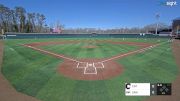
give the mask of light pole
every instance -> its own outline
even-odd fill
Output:
[[[180,26],[178,24],[177,29],[177,34],[179,34],[179,30]]]
[[[158,12],[155,17],[156,17],[157,21],[156,26],[156,34],[155,32],[156,36],[158,32],[159,21],[159,18],[160,16]]]

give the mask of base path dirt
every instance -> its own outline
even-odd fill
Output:
[[[17,92],[5,78],[1,72],[2,63],[3,57],[3,42],[4,41],[0,40],[0,101],[40,101],[38,100],[33,97]]]
[[[58,69],[58,73],[59,72],[65,76],[72,79],[81,80],[99,80],[110,79],[119,75],[123,72],[123,67],[121,65],[114,61],[110,61],[103,63],[98,63],[99,61],[103,61],[100,59],[80,59],[82,60],[78,60],[84,63],[79,63],[79,66],[77,62],[73,62],[68,60],[66,60],[61,64],[60,65]],[[93,65],[91,66],[85,67],[88,65]],[[90,73],[94,73],[92,74],[88,74],[88,72]],[[85,73],[86,71],[87,73],[87,74]],[[94,68],[93,66],[94,64]]]
[[[178,74],[175,81],[173,82],[172,83],[172,95],[170,96],[153,96],[147,99],[147,101],[180,101],[180,40],[175,40],[174,42],[173,40],[172,47],[174,56],[176,60],[176,63],[178,67]]]
[[[98,47],[93,45],[89,45],[88,46],[84,46],[81,48],[93,49]]]
[[[68,41],[64,42],[52,42],[40,43],[36,43],[26,44],[26,47],[31,48],[35,50],[39,51],[45,54],[48,54],[54,56],[58,58],[63,58],[64,60],[64,61],[61,65],[60,63],[60,68],[58,68],[58,71],[63,74],[63,75],[73,79],[84,80],[98,80],[109,79],[116,76],[120,75],[123,71],[123,70],[122,66],[115,61],[115,59],[130,55],[131,54],[137,53],[138,51],[126,53],[126,54],[112,57],[108,59],[105,59],[109,61],[104,61],[104,59],[99,59],[101,60],[95,59],[87,59],[75,60],[72,58],[67,57],[61,54],[57,54],[47,51],[39,49],[38,46],[41,46],[53,44],[61,44],[76,43],[74,42],[79,43],[79,41]],[[1,101],[39,101],[33,97],[17,92],[5,78],[2,74],[0,71],[0,100]],[[115,42],[112,44],[125,44],[142,47],[142,48],[151,46],[153,44],[146,44],[138,43],[132,42],[134,43],[122,42],[121,43]],[[1,70],[2,59],[3,55],[3,41],[0,41],[0,70]],[[92,75],[91,74],[89,75],[84,74],[85,72],[88,73],[97,73]],[[79,65],[77,64],[78,62],[79,64]],[[78,66],[79,68],[76,67]],[[86,68],[86,72],[85,70]]]
[[[50,51],[45,50],[40,48],[40,46],[52,45],[59,44],[79,43],[80,43],[80,41],[64,41],[59,42],[40,42],[27,44],[21,45],[29,48],[30,48],[34,50],[39,51],[45,54],[55,56],[53,57],[59,58],[63,58],[64,60],[64,62],[60,64],[59,68],[57,69],[59,73],[63,74],[66,77],[77,80],[100,80],[111,79],[111,78],[119,76],[123,71],[123,66],[115,61],[120,58],[121,58],[147,50],[157,46],[158,44],[143,43],[137,42],[123,42],[105,41],[96,41],[96,43],[104,43],[119,44],[123,44],[135,46],[137,46],[140,48],[137,50],[132,51],[122,54],[118,54],[114,56],[108,58],[96,59],[94,58],[90,59],[86,58],[82,59],[72,58],[74,57],[65,56],[64,54],[60,54],[54,53]],[[86,43],[90,43],[92,41],[85,41]],[[90,48],[95,48],[94,46],[92,47],[87,47]]]

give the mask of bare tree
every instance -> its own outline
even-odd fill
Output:
[[[45,26],[45,16],[43,14],[35,13],[26,13],[26,10],[22,7],[15,7],[14,9],[10,9],[10,8],[3,6],[5,5],[0,4],[0,30],[2,30],[2,29],[6,32],[42,32],[47,28],[49,27],[47,26]]]
[[[1,29],[4,29],[5,32],[8,31],[8,26],[9,22],[8,17],[9,19],[9,8],[8,8],[1,4],[0,7],[0,17]]]
[[[24,8],[22,7],[15,7],[16,16],[17,16],[19,24],[19,28],[20,30],[18,31],[23,32],[24,32],[25,26],[25,22],[26,18],[25,14],[26,12]]]
[[[38,27],[37,31],[39,32],[42,32],[42,28],[45,23],[45,19],[46,19],[44,15],[39,13],[37,13],[36,15],[37,21],[37,26],[38,24],[37,29]]]
[[[157,24],[155,22],[154,24],[150,24],[145,26],[144,27],[143,29],[147,32],[152,31],[156,33]],[[158,31],[158,30],[167,29],[171,28],[170,27],[170,26],[164,23],[160,22],[159,24],[158,22],[158,26],[157,33]]]

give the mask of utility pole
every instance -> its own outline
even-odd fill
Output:
[[[1,34],[4,35],[4,29],[1,29]]]
[[[157,21],[156,26],[156,34],[155,32],[156,36],[158,32],[159,20],[160,16],[158,12],[155,16]]]
[[[1,36],[2,36],[2,39],[5,39],[4,30],[5,29],[1,29],[0,37]],[[3,35],[1,35],[1,34],[2,34]]]

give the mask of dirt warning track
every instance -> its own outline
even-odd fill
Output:
[[[30,96],[17,92],[5,78],[1,72],[1,71],[0,72],[0,101],[40,101]],[[156,96],[152,97],[147,101],[179,101],[180,97],[180,73],[179,74],[176,79],[172,84],[173,89],[172,94],[171,96]],[[172,44],[172,46],[173,52],[180,72],[180,40],[175,40]],[[115,63],[117,62],[111,60],[112,63],[110,63],[105,62],[104,65],[108,66],[106,67],[111,67],[113,66],[110,64],[114,64],[117,65],[112,67],[116,67],[116,69],[117,71],[111,71],[115,74],[117,72],[121,73],[123,71],[123,67],[119,64]],[[77,65],[71,68],[59,68],[58,67],[59,72],[65,71],[64,74],[64,75],[69,77],[69,73],[73,73],[71,72],[74,68],[74,70],[77,70]],[[83,74],[83,78],[80,74],[76,74],[78,73],[82,73],[82,70],[78,70],[77,72],[72,75],[78,77],[78,79],[86,79],[93,80],[94,76],[95,75],[87,76],[89,75],[85,76]],[[3,42],[4,41],[0,40],[0,70],[1,70],[2,66],[3,50]],[[105,68],[108,70],[103,70],[107,72],[102,72],[101,68],[98,72],[102,73],[97,76],[99,76],[99,79],[103,79],[106,77],[106,73],[109,75],[107,71],[109,71],[110,68]],[[77,63],[66,59],[65,58],[64,63],[60,64],[60,67],[63,66],[67,66],[72,64],[73,66],[73,63]],[[91,63],[95,61],[92,60],[88,60],[84,59],[86,60],[81,60],[79,61],[85,62],[87,61]],[[98,62],[103,61],[101,60],[94,60]],[[119,70],[119,72],[117,69],[118,68]],[[74,79],[73,77],[72,79]],[[78,76],[79,75],[81,76]],[[71,79],[71,76],[70,77]]]

